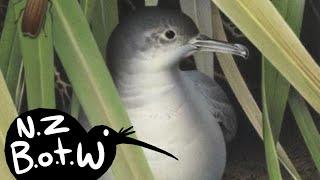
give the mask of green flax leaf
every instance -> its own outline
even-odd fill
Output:
[[[22,34],[21,29],[22,28],[18,28],[18,32],[20,41],[20,47],[21,47],[25,73],[27,95],[28,107],[29,109],[33,109],[41,107],[44,108],[55,108],[55,90],[54,69],[53,46],[52,38],[51,21],[50,14],[48,10],[47,14],[47,18],[45,18],[45,21],[43,29],[37,38],[31,38]],[[15,6],[15,13],[17,18],[18,18],[23,7],[24,7],[22,3],[20,3]],[[20,20],[18,26],[19,27],[21,26],[21,18]]]
[[[225,75],[227,80],[233,91],[242,108],[246,114],[250,122],[257,132],[260,137],[263,138],[262,121],[262,114],[258,106],[248,88],[234,60],[232,55],[226,54],[217,54],[218,61]],[[280,161],[288,171],[293,177],[295,179],[301,179],[297,171],[288,157],[288,156],[280,144],[278,143],[276,147]],[[213,33],[213,38],[223,41],[227,41],[226,35],[224,31],[222,22],[220,14],[217,8],[213,5],[213,11],[214,17],[213,19],[215,26]]]
[[[106,55],[106,48],[108,40],[113,30],[116,26],[117,25],[119,20],[118,17],[118,9],[117,0],[107,0],[109,1],[102,0],[97,0],[97,4],[95,9],[95,13],[93,15],[93,19],[91,23],[91,26],[94,37],[102,54],[105,59]]]
[[[277,11],[271,2],[267,0],[212,0],[239,28],[246,36],[261,52],[280,73],[289,81],[317,112],[320,112],[320,69],[314,60],[304,47],[296,35]]]
[[[283,117],[287,102],[290,86],[289,82],[284,78],[278,70],[274,68],[272,64],[264,57],[262,59],[263,66],[262,70],[265,75],[265,79],[262,80],[262,83],[265,83],[266,101],[269,112],[269,118],[273,134],[275,141],[277,141],[281,130],[282,120],[283,122]],[[302,23],[304,8],[305,0],[292,0],[288,1],[278,0],[273,0],[272,2],[278,10],[282,16],[287,22],[288,24],[297,35],[299,35]]]
[[[9,63],[10,58],[12,54],[12,50],[14,47],[14,41],[16,36],[16,32],[17,26],[15,20],[16,22],[15,15],[15,10],[13,5],[15,1],[11,0],[9,3],[8,8],[6,15],[4,27],[2,31],[0,42],[0,68],[4,75],[7,73],[7,70]]]
[[[313,160],[319,172],[320,170],[320,135],[311,115],[308,109],[307,105],[301,96],[294,90],[293,89],[290,93],[289,100],[289,104],[296,121],[301,132],[305,142],[311,154]]]
[[[1,71],[0,72],[0,99],[1,97],[0,104],[0,150],[1,148],[0,155],[0,179],[7,180],[13,180],[14,178],[11,173],[6,163],[5,155],[4,153],[4,149],[6,134],[12,122],[16,117],[17,116],[17,112],[16,110],[13,102]]]

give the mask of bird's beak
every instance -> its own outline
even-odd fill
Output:
[[[198,36],[190,40],[189,43],[191,45],[197,50],[195,51],[217,52],[218,53],[229,53],[235,55],[240,56],[247,59],[249,55],[249,53],[248,49],[244,46],[240,44],[233,44],[226,42],[219,41],[211,39],[208,37],[204,35],[198,35]]]
[[[128,137],[122,137],[119,142],[119,144],[129,144],[138,146],[146,148],[151,150],[156,151],[160,153],[164,154],[177,160],[179,159],[175,157],[175,156],[168,152],[154,146],[138,140]]]

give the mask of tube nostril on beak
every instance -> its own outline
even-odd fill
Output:
[[[195,38],[191,40],[190,40],[189,44],[190,44],[195,47],[197,51],[202,51],[218,53],[227,53],[235,55],[240,56],[246,59],[249,57],[249,52],[247,48],[243,45],[239,44],[234,44],[211,39],[209,37],[200,34]]]

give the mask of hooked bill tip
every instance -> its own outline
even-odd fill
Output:
[[[249,57],[249,51],[247,47],[241,44],[234,44],[235,46],[239,48],[240,52],[239,50],[240,53],[238,54],[245,59],[248,59]]]

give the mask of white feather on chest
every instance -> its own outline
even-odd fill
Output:
[[[178,173],[182,177],[190,177],[206,179],[214,174],[219,175],[223,170],[225,163],[225,145],[223,137],[218,121],[211,113],[205,98],[198,91],[189,78],[183,78],[185,74],[181,73],[178,79],[172,79],[172,84],[165,85],[160,88],[133,90],[135,88],[127,89],[121,89],[118,83],[118,88],[132,124],[135,128],[138,139],[149,143],[164,149],[172,153],[179,158],[178,162],[152,151],[145,149],[144,150],[149,161],[152,169],[157,175],[166,179],[162,174],[166,174],[170,177],[168,173],[172,175]],[[193,165],[203,168],[203,171],[196,171],[191,174]],[[218,171],[213,173],[213,169]],[[202,172],[210,172],[209,174]]]

